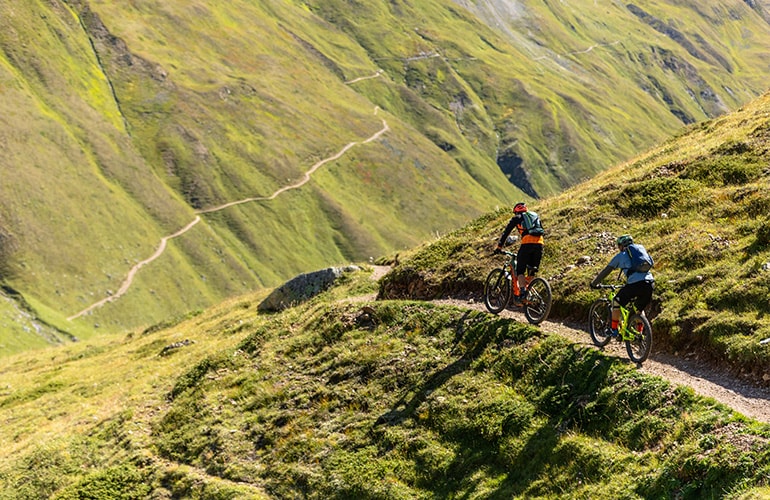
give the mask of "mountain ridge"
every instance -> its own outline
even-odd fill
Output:
[[[3,236],[2,280],[23,296],[40,321],[78,338],[150,324],[324,265],[364,260],[413,246],[496,207],[562,189],[647,146],[688,120],[709,116],[698,90],[698,78],[730,107],[757,93],[764,66],[755,63],[767,49],[757,17],[730,2],[736,14],[709,28],[698,16],[683,33],[691,40],[709,40],[714,52],[730,64],[733,74],[705,65],[664,36],[649,34],[653,44],[637,45],[637,35],[617,43],[617,29],[645,30],[626,9],[611,9],[619,28],[603,24],[594,8],[535,12],[525,46],[515,46],[457,4],[429,1],[360,5],[348,16],[345,2],[305,2],[281,5],[253,2],[140,5],[79,0],[32,6],[26,11],[3,6],[2,65],[4,91],[2,141],[8,146],[0,195],[0,226]],[[342,158],[303,189],[266,207],[241,205],[195,226],[195,239],[183,234],[154,263],[152,280],[141,275],[129,294],[72,323],[68,316],[119,291],[127,271],[154,253],[157,243],[194,219],[195,211],[278,189],[349,142],[373,134],[381,124],[370,115],[376,105],[392,127],[385,141]],[[9,334],[27,336],[26,326],[9,319]],[[675,11],[684,19],[701,13],[685,3]],[[641,7],[663,20],[661,5],[652,2]],[[562,54],[533,64],[533,57]],[[534,46],[546,53],[527,54]]]

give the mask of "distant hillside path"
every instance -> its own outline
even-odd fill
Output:
[[[675,384],[691,387],[696,393],[713,399],[744,415],[765,423],[770,423],[770,389],[752,385],[745,381],[731,375],[727,371],[696,359],[688,359],[661,352],[654,352],[642,367],[642,371],[665,379]],[[587,331],[558,322],[546,321],[539,326],[543,331],[560,335],[577,344],[588,347],[595,348]],[[446,299],[433,302],[486,311],[484,304],[462,300]],[[624,344],[612,342],[604,348],[604,353],[624,360],[628,360]],[[515,319],[523,322],[527,321],[523,314],[517,311],[505,310],[499,316]]]
[[[349,80],[343,83],[347,84],[350,84],[357,83],[357,82],[369,79],[377,78],[381,76],[383,72],[384,71],[380,69],[372,75],[370,76],[359,77],[352,80]]]
[[[573,51],[563,55],[557,54],[556,55],[557,58],[564,57],[571,55],[583,54],[591,52],[594,48],[615,45],[621,42],[619,40],[614,42],[606,43],[595,44],[590,46],[586,49],[578,51]],[[553,60],[553,57],[546,55],[542,55],[531,59],[534,61],[549,59]]]
[[[280,188],[271,195],[266,197],[253,197],[231,202],[218,206],[196,211],[197,214],[206,214],[223,210],[236,205],[251,202],[272,200],[284,192],[301,187],[309,181],[313,173],[326,163],[337,160],[349,150],[355,146],[369,143],[376,140],[390,129],[388,123],[383,119],[381,129],[370,137],[362,141],[350,142],[337,153],[316,163],[306,172],[301,180],[296,183]],[[130,270],[117,292],[93,304],[79,312],[67,318],[70,321],[78,318],[105,304],[116,300],[127,292],[140,268],[160,257],[165,251],[168,240],[182,235],[194,227],[201,219],[199,215],[195,219],[179,231],[162,238],[160,244],[152,256],[138,263]],[[379,108],[375,106],[374,115],[378,113]]]

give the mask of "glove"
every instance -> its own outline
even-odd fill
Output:
[[[599,285],[592,282],[589,284],[590,288],[594,289],[598,289],[599,287]]]
[[[501,254],[502,252],[501,248],[498,245],[493,252],[493,254],[498,255],[496,254]]]

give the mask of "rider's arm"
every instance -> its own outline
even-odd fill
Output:
[[[498,242],[497,249],[502,248],[505,244],[507,238],[512,231],[516,226],[518,218],[513,216],[508,223],[501,237]]]
[[[593,280],[590,285],[592,287],[599,285],[606,277],[616,269],[627,269],[630,265],[630,258],[626,252],[620,252],[612,258],[608,264]]]
[[[599,285],[615,268],[611,265],[608,265],[591,281],[590,286],[593,288]]]

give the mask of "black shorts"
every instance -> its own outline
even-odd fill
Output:
[[[529,275],[534,275],[542,260],[543,248],[543,244],[522,244],[519,249],[517,257],[516,275],[520,275],[524,274],[530,268]]]
[[[642,311],[651,303],[654,286],[654,282],[644,281],[624,285],[617,294],[615,299],[621,306],[626,307],[633,299],[637,310],[638,311]]]

